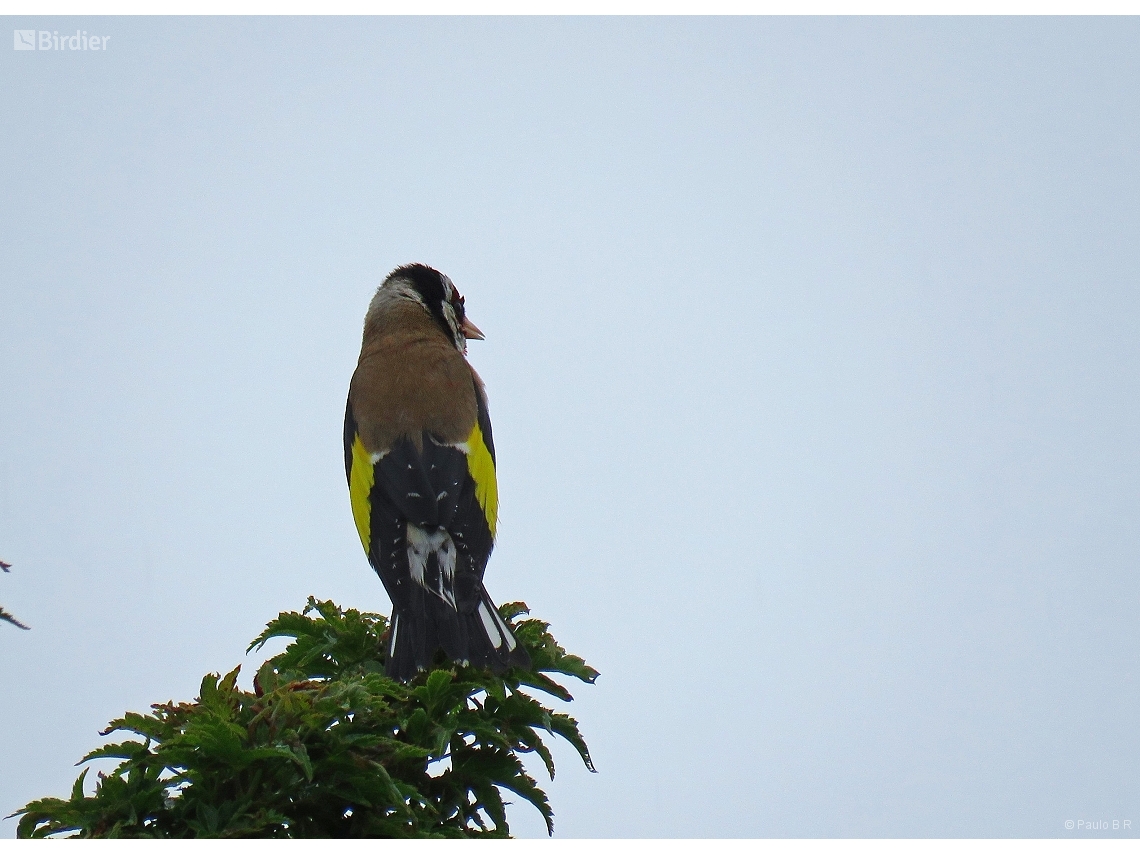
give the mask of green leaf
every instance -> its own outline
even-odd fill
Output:
[[[586,768],[591,772],[597,772],[592,760],[587,746],[578,729],[576,720],[565,714],[554,714],[551,720],[551,729],[571,743],[578,752]]]
[[[106,729],[100,731],[100,735],[106,736],[113,732],[122,731],[136,733],[156,742],[162,741],[173,733],[172,727],[156,716],[146,716],[128,711],[123,717],[113,720]]]
[[[530,614],[529,607],[523,602],[510,602],[499,606],[499,610],[500,614],[506,621],[510,622],[520,614]]]
[[[270,622],[267,626],[249,645],[246,650],[247,653],[260,648],[270,639],[278,637],[286,637],[299,638],[308,635],[316,621],[296,612],[283,612],[275,619]]]
[[[114,772],[100,775],[93,796],[83,794],[86,768],[80,773],[69,800],[39,799],[19,810],[18,837],[74,836],[108,838],[261,837],[265,838],[508,837],[506,791],[534,804],[552,831],[550,801],[522,766],[522,754],[537,753],[553,778],[554,759],[539,733],[544,730],[570,740],[590,770],[594,768],[575,720],[551,710],[519,688],[524,685],[569,702],[571,696],[546,673],[565,673],[590,681],[597,673],[557,645],[546,623],[528,618],[515,626],[520,643],[530,652],[535,667],[501,674],[458,664],[420,673],[405,684],[384,676],[386,619],[310,597],[303,611],[280,613],[248,648],[252,651],[274,636],[291,638],[285,650],[259,667],[251,693],[237,687],[238,670],[203,677],[196,702],[155,704],[149,714],[130,712],[111,722],[103,736],[119,730],[140,737],[107,742],[80,761],[120,759]],[[526,613],[525,604],[509,604],[501,610],[508,620]],[[439,772],[443,757],[450,757],[450,769]]]
[[[414,689],[414,694],[423,701],[429,715],[447,708],[452,700],[450,689],[452,681],[452,676],[450,672],[441,670],[433,670],[428,677],[424,686]]]
[[[83,769],[73,785],[71,793],[71,801],[75,802],[80,801],[84,798],[83,790],[85,777],[89,769]]]
[[[535,673],[531,672],[520,678],[520,684],[528,686],[543,691],[560,699],[568,702],[573,700],[573,696],[564,687],[550,679],[544,674]]]
[[[11,613],[0,607],[0,620],[4,621],[17,627],[24,630],[28,630],[31,628],[17,620]]]
[[[226,694],[230,694],[234,692],[238,675],[242,666],[238,665],[221,680],[218,684],[219,693]]]
[[[282,746],[282,750],[296,762],[304,772],[307,780],[312,781],[313,777],[313,766],[306,748],[303,743],[299,743],[293,746]]]
[[[208,674],[203,677],[200,686],[199,699],[202,704],[207,705],[215,704],[219,701],[220,695],[218,689],[218,674]]]
[[[537,753],[543,761],[551,780],[555,778],[555,767],[551,753],[538,734],[531,731],[529,735],[523,738],[523,743],[528,749]]]
[[[85,763],[93,759],[106,758],[114,758],[135,759],[147,754],[149,750],[149,744],[129,740],[121,743],[112,743],[90,752],[81,759],[80,763]]]

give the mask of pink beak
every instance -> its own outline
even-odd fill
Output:
[[[485,336],[469,319],[465,317],[460,327],[461,331],[466,339],[473,340],[484,340]]]

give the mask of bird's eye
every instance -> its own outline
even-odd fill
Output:
[[[459,292],[454,292],[453,298],[450,302],[457,317],[461,322],[464,317],[465,311],[464,298],[457,293]]]

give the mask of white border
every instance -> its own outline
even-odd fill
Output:
[[[951,0],[148,0],[0,0],[0,13],[7,16],[58,15],[80,16],[105,15],[546,15],[1014,15],[1112,15],[1140,13],[1140,0]]]
[[[692,855],[696,852],[718,855],[817,855],[823,853],[870,855],[1076,855],[1089,852],[1099,855],[1120,855],[1137,850],[1135,839],[712,839],[698,840],[670,839],[540,839],[468,841],[460,840],[209,840],[88,840],[79,845],[86,851],[108,855],[119,852],[141,855],[148,850],[161,855],[195,855],[208,852],[217,855],[270,855],[335,852],[339,855],[376,855],[380,848],[394,855],[438,855],[446,850],[471,853],[473,848],[481,855],[577,855],[596,855],[599,848],[627,855]],[[0,840],[0,855],[22,855],[46,844],[35,841]]]

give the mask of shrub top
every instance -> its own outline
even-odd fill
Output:
[[[290,838],[333,837],[509,837],[503,790],[511,791],[537,807],[553,834],[553,813],[546,796],[522,765],[520,754],[537,753],[553,780],[554,762],[539,733],[557,734],[571,742],[590,771],[595,770],[575,719],[547,708],[522,688],[535,689],[569,702],[572,695],[548,675],[561,674],[592,683],[599,673],[557,644],[545,622],[527,618],[514,623],[514,634],[531,655],[531,669],[512,668],[502,675],[443,660],[405,685],[384,676],[386,618],[310,598],[303,611],[282,613],[249,645],[248,652],[279,636],[293,639],[286,649],[260,666],[251,693],[237,688],[238,667],[223,677],[206,675],[195,702],[154,704],[150,714],[129,713],[111,722],[102,736],[121,731],[138,737],[96,748],[80,762],[112,757],[122,761],[111,774],[99,773],[93,796],[84,795],[85,768],[76,781],[69,799],[42,798],[21,808],[17,837],[150,838],[227,837]],[[507,621],[529,612],[524,603],[509,603],[499,609]]]

